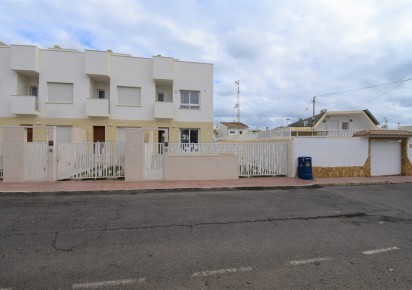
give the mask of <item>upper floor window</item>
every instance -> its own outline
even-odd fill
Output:
[[[158,92],[157,95],[157,101],[160,102],[164,102],[164,93],[162,92]]]
[[[200,107],[200,92],[198,91],[181,91],[181,103],[180,108],[189,109],[199,109]]]
[[[342,130],[348,130],[349,128],[349,123],[347,122],[342,122]]]
[[[48,82],[48,101],[54,103],[73,103],[73,83],[66,83]]]
[[[97,98],[100,99],[105,99],[105,90],[103,89],[98,89],[97,92]]]
[[[141,106],[141,88],[139,87],[132,87],[118,86],[118,105],[135,106]]]
[[[38,87],[36,86],[30,86],[29,89],[29,95],[32,96],[38,97]]]

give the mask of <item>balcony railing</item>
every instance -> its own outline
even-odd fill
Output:
[[[88,98],[90,99],[86,99],[86,115],[90,117],[108,117],[110,116],[109,111],[109,100],[107,99],[102,99]]]
[[[174,115],[174,104],[171,102],[155,102],[154,105],[154,118],[157,119],[173,119]]]
[[[35,96],[12,96],[11,99],[11,113],[21,115],[38,115],[38,98]]]

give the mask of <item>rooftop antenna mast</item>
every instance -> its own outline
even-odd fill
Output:
[[[237,81],[235,81],[236,86],[237,84],[237,102],[234,108],[238,109],[237,110],[237,122],[240,123],[240,89],[239,91],[240,82],[238,79]]]

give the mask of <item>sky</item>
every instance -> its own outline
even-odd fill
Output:
[[[237,121],[237,86],[235,82],[239,80],[240,112],[240,121],[255,129],[273,128],[287,125],[299,119],[312,116],[314,95],[316,115],[323,109],[330,111],[357,110],[369,109],[381,124],[387,124],[392,130],[412,123],[412,0],[353,1],[347,0],[302,0],[298,1],[244,0],[26,0],[0,0],[0,41],[9,44],[31,44],[43,49],[58,45],[64,48],[106,50],[142,57],[151,57],[159,54],[187,61],[214,63],[214,123]]]

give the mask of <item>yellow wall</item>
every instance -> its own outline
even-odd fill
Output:
[[[191,129],[200,129],[200,143],[208,143],[213,142],[213,122],[186,122],[164,121],[144,121],[118,120],[103,118],[74,119],[52,118],[28,117],[11,117],[9,118],[0,118],[0,127],[7,126],[29,125],[34,126],[71,126],[87,130],[87,141],[93,141],[93,126],[105,126],[105,137],[106,141],[117,141],[117,127],[137,127],[150,129],[165,128],[169,128],[169,142],[174,143],[180,143],[180,129],[186,128]],[[42,141],[46,140],[46,133],[45,129],[38,128],[33,131],[33,142]],[[154,133],[155,141],[157,141],[157,133]]]

